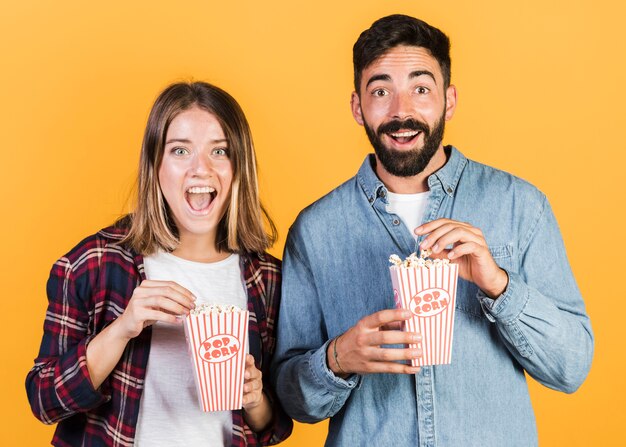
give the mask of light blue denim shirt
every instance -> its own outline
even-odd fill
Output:
[[[570,393],[579,388],[589,370],[593,353],[593,338],[590,322],[570,268],[555,217],[544,195],[531,185],[511,175],[466,159],[457,149],[448,146],[448,163],[427,179],[431,191],[423,222],[445,217],[469,223],[482,230],[494,259],[510,275],[507,290],[494,301],[486,296],[472,283],[459,279],[456,309],[452,364],[422,368],[418,375],[375,374],[350,376],[346,381],[334,375],[327,366],[326,351],[328,341],[349,329],[363,317],[394,306],[388,259],[393,252],[405,257],[416,250],[416,241],[397,215],[386,213],[387,190],[372,170],[373,155],[366,158],[357,175],[302,211],[290,230],[284,256],[282,300],[279,312],[277,348],[271,376],[285,410],[296,420],[312,423],[331,417],[326,445],[339,446],[530,446],[538,444],[535,422],[524,372],[550,388]]]

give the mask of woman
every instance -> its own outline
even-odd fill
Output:
[[[220,88],[201,82],[173,84],[161,93],[151,110],[143,141],[139,170],[137,207],[134,212],[83,241],[53,266],[47,288],[49,301],[40,353],[26,379],[27,390],[32,410],[43,423],[58,423],[52,444],[62,446],[85,445],[141,446],[168,445],[218,445],[222,446],[265,445],[279,442],[289,435],[293,424],[281,409],[268,386],[270,356],[274,349],[274,323],[280,295],[280,262],[264,252],[275,241],[276,229],[260,204],[257,189],[256,161],[248,122],[236,101]],[[242,411],[204,413],[200,409],[180,317],[204,302],[237,305],[249,311],[249,353],[246,362]],[[262,217],[266,217],[272,232],[266,234]]]

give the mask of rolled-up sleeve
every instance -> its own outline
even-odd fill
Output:
[[[493,300],[480,292],[478,298],[488,319],[495,323],[507,347],[529,374],[541,383],[553,389],[571,393],[580,387],[589,372],[593,355],[594,343],[591,324],[568,261],[563,241],[554,215],[545,197],[533,226],[528,231],[521,248],[519,272],[508,272],[510,282],[502,295]]]
[[[279,328],[277,342],[277,348],[272,370],[272,379],[279,398],[288,414],[300,422],[314,423],[335,415],[343,406],[353,389],[358,386],[361,377],[354,375],[345,380],[334,375],[327,365],[326,352],[329,341],[315,285],[315,279],[309,267],[305,249],[295,223],[289,234],[285,249],[283,264],[283,294],[279,314]]]
[[[91,338],[88,332],[89,313],[77,291],[79,283],[87,278],[76,278],[74,270],[68,258],[61,258],[53,267],[47,284],[48,304],[44,325],[44,331],[39,354],[26,379],[26,389],[31,408],[36,417],[45,423],[51,424],[79,412],[87,411],[98,406],[107,401],[108,397],[93,387],[89,375],[86,359],[86,348]]]

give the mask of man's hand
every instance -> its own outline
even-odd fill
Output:
[[[407,348],[384,348],[380,345],[401,344],[415,344],[422,340],[420,333],[404,332],[399,329],[402,322],[410,318],[411,314],[408,310],[400,309],[392,309],[377,312],[362,319],[354,326],[328,345],[327,356],[328,365],[335,375],[346,378],[350,374],[386,373],[413,374],[418,373],[420,368],[398,362],[420,357],[422,353],[421,349]],[[336,348],[336,361],[334,352]]]
[[[459,265],[459,274],[462,278],[474,283],[487,295],[492,298],[496,298],[503,293],[508,284],[508,274],[497,265],[490,253],[485,239],[481,230],[468,224],[448,219],[438,219],[417,227],[414,231],[418,236],[427,235],[420,245],[420,249],[431,249],[434,257],[446,257]],[[452,250],[444,249],[451,244]]]

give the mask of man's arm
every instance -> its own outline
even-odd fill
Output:
[[[573,392],[582,384],[589,371],[593,354],[593,336],[589,319],[567,259],[564,245],[554,215],[545,197],[534,225],[530,227],[519,246],[520,273],[506,271],[507,281],[501,292],[502,275],[498,272],[506,272],[494,264],[481,231],[467,224],[442,218],[416,228],[416,234],[429,235],[422,244],[422,248],[432,248],[435,255],[448,257],[454,262],[459,262],[461,276],[477,284],[480,290],[478,298],[488,319],[495,323],[503,341],[511,353],[531,376],[548,387],[565,392]],[[450,244],[454,245],[452,251],[442,249]]]
[[[399,309],[384,310],[365,317],[343,334],[339,334],[333,339],[329,339],[313,273],[309,265],[308,258],[299,247],[303,247],[293,229],[287,241],[283,263],[283,294],[279,314],[277,349],[272,370],[272,378],[278,395],[287,413],[296,420],[307,422],[316,422],[333,416],[342,408],[351,391],[359,384],[361,374],[374,373],[398,373],[415,374],[420,368],[397,362],[421,356],[421,351],[408,348],[384,348],[380,345],[417,343],[420,334],[401,331],[399,322],[410,318],[410,312]]]
[[[352,376],[345,379],[335,376],[326,363],[326,353],[328,338],[313,276],[305,258],[296,247],[298,237],[292,227],[287,240],[283,260],[282,296],[279,312],[276,350],[271,370],[272,380],[277,394],[286,412],[293,418],[302,422],[314,423],[332,416],[341,408],[359,381],[359,376]]]

